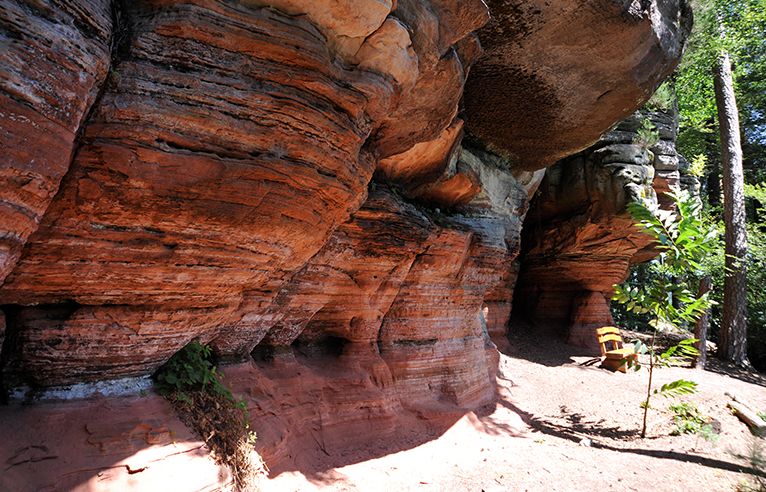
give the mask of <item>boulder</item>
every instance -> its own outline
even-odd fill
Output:
[[[465,92],[465,106],[469,132],[478,137],[491,149],[512,159],[519,169],[540,169],[595,143],[606,129],[628,116],[651,95],[664,78],[672,72],[679,60],[692,23],[691,10],[686,0],[627,1],[623,0],[590,0],[575,3],[567,0],[539,1],[517,0],[488,0],[493,19],[478,32],[485,53],[472,68]]]

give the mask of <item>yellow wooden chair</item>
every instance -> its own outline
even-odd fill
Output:
[[[637,355],[632,347],[624,347],[623,340],[618,328],[612,326],[608,326],[597,329],[596,333],[602,356],[604,358],[601,365],[606,368],[614,371],[617,370],[626,374],[629,361],[637,361]]]

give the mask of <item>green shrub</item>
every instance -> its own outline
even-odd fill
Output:
[[[652,147],[658,143],[660,139],[658,130],[651,120],[648,118],[644,118],[641,123],[633,140],[633,143],[648,149]]]
[[[670,409],[674,414],[674,421],[676,428],[671,435],[690,434],[699,434],[705,439],[712,442],[716,441],[719,436],[714,431],[712,425],[708,423],[708,419],[702,415],[695,404],[689,402],[671,404]]]
[[[646,104],[645,107],[652,111],[657,111],[670,112],[673,108],[675,104],[676,96],[675,92],[669,82],[665,82],[658,87],[658,88]]]
[[[212,360],[212,352],[209,346],[203,345],[197,341],[192,341],[168,360],[155,374],[155,378],[159,391],[165,395],[172,395],[179,400],[188,400],[188,392],[193,391],[204,391],[208,390],[234,401],[234,397],[226,386],[222,383]]]
[[[258,474],[264,473],[265,466],[257,455],[252,450],[257,437],[248,424],[250,420],[245,401],[235,399],[232,393],[223,383],[214,363],[211,348],[196,341],[192,341],[168,360],[154,375],[158,390],[172,403],[180,419],[202,437],[213,452],[213,456],[221,463],[228,465],[232,470],[236,487],[240,490],[246,490]]]

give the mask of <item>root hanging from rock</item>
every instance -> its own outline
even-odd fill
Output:
[[[226,395],[201,389],[193,391],[169,393],[166,397],[171,402],[181,421],[199,435],[210,449],[215,461],[231,468],[235,489],[241,491],[259,491],[258,482],[267,475],[268,469],[254,448],[256,435],[249,427],[247,412],[243,402],[236,402]]]

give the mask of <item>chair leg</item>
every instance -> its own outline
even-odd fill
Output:
[[[601,366],[608,369],[612,371],[619,371],[623,373],[627,373],[627,360],[621,359],[615,359],[605,358],[602,362]]]

